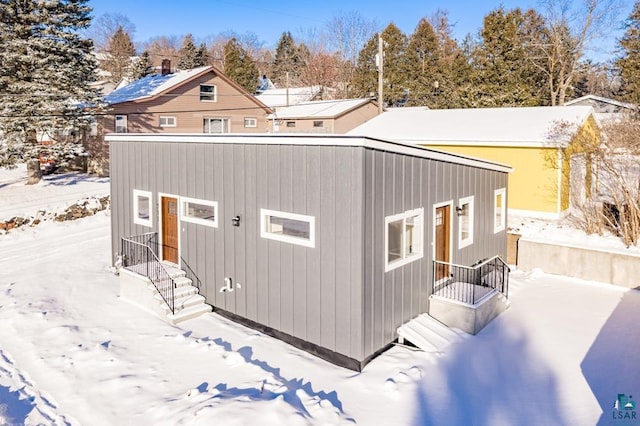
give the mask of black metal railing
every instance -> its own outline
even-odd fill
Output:
[[[190,279],[192,283],[198,290],[200,293],[201,287],[201,281],[197,275],[184,258],[178,256],[180,260],[181,267],[186,274],[186,277]],[[159,257],[159,247],[163,247],[163,250],[167,248],[178,251],[175,247],[170,247],[164,244],[160,244],[157,233],[151,233],[147,244],[151,247],[155,254]]]
[[[489,259],[480,261],[472,266],[462,266],[439,261],[433,261],[434,295],[469,304],[475,304],[488,294],[494,289],[508,297],[509,266],[498,256]]]
[[[122,267],[133,272],[147,277],[154,285],[170,309],[172,313],[175,313],[175,295],[174,290],[176,286],[174,281],[161,262],[157,255],[157,251],[154,251],[149,244],[152,234],[137,235],[139,236],[125,237],[121,238],[121,245]]]

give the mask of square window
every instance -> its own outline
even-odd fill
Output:
[[[474,219],[474,196],[461,198],[456,209],[458,215],[459,235],[459,248],[463,248],[472,244],[473,243]]]
[[[218,227],[218,207],[217,202],[212,201],[188,198],[181,198],[181,219],[184,221],[212,227]]]
[[[417,260],[423,257],[423,237],[424,231],[423,227],[424,209],[420,208],[385,218],[385,245],[386,249],[385,262],[385,272],[389,271]]]
[[[286,123],[286,127],[291,128],[297,127],[296,126],[296,122],[294,121],[287,121]]]
[[[137,190],[133,189],[133,205],[134,223],[137,224],[149,227],[152,227],[152,196],[151,192]]]
[[[127,116],[125,115],[116,115],[115,118],[115,132],[118,133],[127,133]]]
[[[216,102],[217,100],[217,95],[216,86],[214,85],[200,85],[200,101],[211,102]]]
[[[256,128],[257,126],[257,119],[252,117],[245,117],[244,120],[244,127],[247,128]]]
[[[175,116],[160,116],[159,119],[159,123],[160,127],[176,127],[177,123],[176,118]]]
[[[315,248],[315,217],[305,215],[262,209],[260,210],[261,220],[261,237],[274,240]]]
[[[494,233],[496,233],[505,230],[506,226],[506,188],[502,188],[494,191]]]
[[[313,123],[313,127],[317,128],[322,127],[324,126],[324,122],[322,121],[314,121]]]

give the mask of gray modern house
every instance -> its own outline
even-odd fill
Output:
[[[179,279],[168,270],[182,270],[199,288],[199,293],[215,312],[284,340],[339,365],[358,370],[398,338],[397,328],[423,313],[429,313],[435,297],[454,300],[456,304],[477,306],[487,291],[506,293],[505,271],[498,256],[506,258],[506,193],[508,166],[419,147],[364,137],[291,134],[284,135],[114,134],[106,137],[110,145],[113,261],[122,260],[127,270],[149,277],[174,315],[178,309]],[[164,289],[157,263],[172,277]]]

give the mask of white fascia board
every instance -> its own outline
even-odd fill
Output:
[[[486,160],[435,150],[422,146],[382,140],[359,136],[288,133],[275,135],[271,133],[259,134],[228,134],[214,135],[197,133],[192,134],[122,133],[113,133],[105,135],[105,141],[111,142],[198,143],[239,144],[280,145],[341,146],[360,147],[402,154],[429,159],[509,173],[513,172],[513,168],[507,165]]]
[[[565,147],[568,142],[538,141],[495,141],[473,140],[420,140],[396,139],[398,142],[415,145],[423,145],[460,146],[483,147],[490,147],[541,148],[556,148],[560,146]]]

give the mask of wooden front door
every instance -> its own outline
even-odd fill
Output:
[[[450,205],[440,207],[436,208],[434,220],[435,222],[435,242],[434,246],[435,254],[435,261],[450,263],[450,214]],[[435,277],[436,281],[440,280],[448,275],[449,271],[448,265],[436,264],[435,273]]]
[[[178,264],[178,201],[176,198],[168,197],[161,197],[162,211],[162,260]]]

